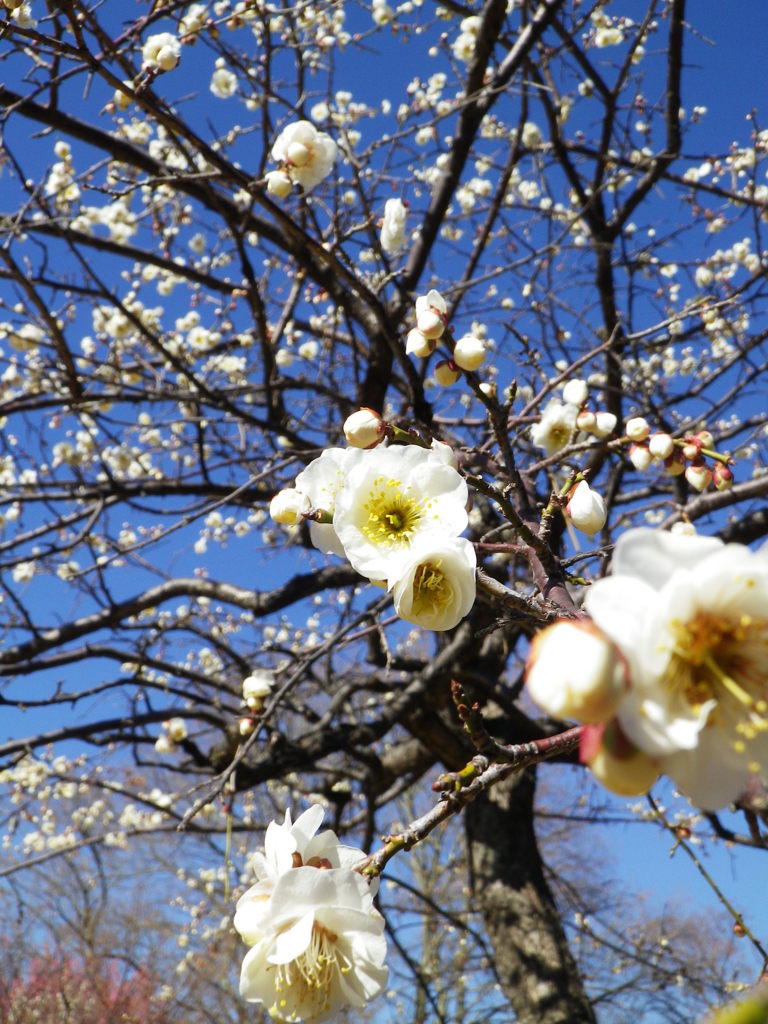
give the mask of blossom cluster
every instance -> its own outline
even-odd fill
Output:
[[[246,891],[237,904],[233,925],[251,948],[243,960],[239,989],[245,1000],[263,1004],[270,1016],[280,1021],[324,1020],[347,1005],[360,1010],[382,991],[388,976],[383,918],[372,904],[378,885],[377,880],[368,880],[352,868],[365,859],[362,850],[342,845],[332,830],[319,831],[324,809],[314,804],[293,823],[288,810],[282,825],[272,821],[266,830],[264,852],[256,852],[251,864],[258,881]]]
[[[393,592],[396,613],[405,620],[436,631],[453,628],[470,610],[474,601],[476,557],[473,545],[461,535],[467,525],[468,489],[448,445],[435,441],[429,449],[413,445],[378,445],[384,435],[384,422],[368,409],[349,417],[345,428],[352,447],[327,449],[296,477],[295,487],[278,492],[269,509],[274,520],[293,525],[307,518],[312,542],[321,551],[346,557],[357,572]]]
[[[592,584],[583,604],[592,621],[560,620],[540,633],[531,646],[527,668],[527,689],[534,701],[551,715],[573,717],[586,723],[581,756],[608,787],[626,795],[647,791],[662,771],[700,808],[717,809],[738,798],[752,776],[768,769],[768,547],[757,550],[690,533],[632,529],[620,537],[614,552],[611,575]]]
[[[729,459],[714,452],[714,437],[707,429],[686,435],[681,439],[676,439],[664,432],[653,432],[644,417],[634,417],[625,424],[626,435],[630,441],[629,457],[636,470],[645,470],[655,462],[663,464],[665,473],[672,476],[684,474],[688,485],[701,492],[713,484],[717,490],[727,490],[732,486],[734,478],[733,473],[728,464]],[[707,461],[708,455],[713,461],[712,469]]]

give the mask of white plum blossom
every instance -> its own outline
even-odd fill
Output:
[[[567,403],[581,408],[587,400],[588,394],[588,387],[587,382],[582,379],[574,378],[566,382],[562,389],[563,401]]]
[[[274,676],[272,672],[267,670],[256,670],[242,681],[242,696],[247,707],[253,710],[258,709],[263,701],[270,693],[274,685]]]
[[[584,608],[627,657],[632,685],[616,713],[622,730],[634,745],[658,761],[661,768],[696,805],[709,810],[723,807],[737,797],[751,776],[768,768],[768,550],[753,551],[739,544],[724,544],[716,538],[634,529],[622,535],[615,548],[611,576],[597,581],[587,592]]]
[[[393,253],[403,246],[406,240],[405,226],[407,214],[407,208],[400,198],[391,198],[386,201],[380,235],[380,241],[383,250],[388,253]]]
[[[281,164],[283,170],[293,183],[299,184],[306,193],[312,190],[330,174],[337,154],[337,144],[327,133],[320,131],[309,121],[302,120],[288,125],[281,132],[272,148],[272,158]]]
[[[417,328],[413,328],[409,332],[406,338],[406,353],[410,355],[414,355],[419,358],[427,358],[435,349],[437,342],[435,338],[428,338]]]
[[[531,439],[536,446],[542,448],[548,456],[552,455],[568,444],[572,436],[576,422],[577,410],[574,405],[561,403],[554,398],[547,405],[539,421],[531,427]]]
[[[539,707],[552,716],[574,718],[587,723],[599,723],[612,716],[629,686],[627,663],[618,650],[605,635],[590,622],[560,619],[535,635],[532,641],[526,665],[526,685],[530,697]]]
[[[352,468],[364,454],[360,448],[326,448],[318,459],[313,460],[296,478],[295,486],[308,496],[313,507],[333,514],[337,496],[344,485],[348,474]],[[310,521],[309,526],[311,542],[322,552],[345,556],[345,551],[332,523],[321,523]]]
[[[473,545],[465,538],[449,537],[438,541],[424,540],[414,547],[408,560],[401,566],[400,573],[392,588],[396,613],[404,620],[431,630],[442,631],[453,628],[471,609],[475,599],[476,589],[475,575],[476,557]]]
[[[397,581],[405,565],[410,564],[413,549],[424,540],[434,541],[436,536],[457,537],[467,526],[467,485],[459,473],[429,450],[410,445],[379,448],[361,453],[363,457],[347,472],[343,487],[336,497],[333,525],[347,557],[356,570],[370,579],[388,580],[390,587]]]
[[[187,738],[188,732],[186,724],[183,718],[178,717],[174,717],[162,724],[173,743],[178,743]]]
[[[565,510],[566,514],[575,527],[590,537],[594,536],[605,524],[607,516],[606,506],[603,497],[589,486],[586,480],[582,480],[576,486],[571,494]]]
[[[169,71],[175,68],[179,63],[181,54],[181,45],[179,39],[171,33],[163,32],[149,36],[142,47],[143,68],[157,71]]]
[[[418,296],[415,301],[415,306],[418,330],[428,339],[433,340],[441,337],[445,327],[447,312],[447,305],[445,300],[439,292],[433,289],[425,295]]]
[[[237,76],[226,66],[226,62],[224,58],[217,58],[215,68],[209,86],[210,92],[217,98],[223,99],[228,98],[235,94],[237,87]]]
[[[293,823],[288,811],[282,826],[273,821],[267,829],[264,853],[254,854],[252,865],[258,880],[238,901],[233,924],[250,948],[241,966],[240,993],[247,1000],[263,1004],[270,1016],[283,1021],[324,1020],[346,1005],[359,1009],[382,991],[388,977],[383,919],[373,905],[378,882],[366,880],[352,868],[365,858],[360,849],[343,846],[331,830],[316,834],[323,817],[323,809],[313,805]]]

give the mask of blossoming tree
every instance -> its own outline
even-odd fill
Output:
[[[204,894],[222,921],[214,932],[244,939],[240,995],[278,1020],[390,1019],[411,975],[415,1020],[595,1022],[604,1003],[626,1017],[628,1003],[587,970],[583,945],[598,938],[579,908],[573,945],[564,922],[570,899],[548,879],[535,826],[537,778],[565,762],[571,805],[597,781],[625,801],[652,792],[649,817],[687,839],[764,847],[768,726],[768,525],[765,284],[768,135],[746,103],[723,134],[707,127],[707,16],[681,0],[486,0],[470,4],[155,0],[134,11],[115,4],[5,0],[3,28],[0,382],[2,522],[1,779],[17,808],[7,820],[8,874],[98,844],[130,849],[143,836],[174,833],[211,842]],[[443,945],[407,937],[412,906],[389,905],[379,880],[396,871],[423,913],[460,931]],[[461,905],[423,867],[440,827],[460,839]],[[732,976],[711,990],[696,989],[695,1012],[726,995]],[[754,979],[764,966],[761,940],[731,908],[755,950]],[[660,807],[676,786],[685,811],[674,822]],[[67,819],[46,804],[94,796]]]

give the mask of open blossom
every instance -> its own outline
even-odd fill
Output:
[[[337,495],[344,486],[349,472],[363,454],[361,448],[327,448],[297,476],[295,483],[297,488],[307,495],[314,508],[324,510],[332,516],[334,512]],[[345,556],[345,551],[332,522],[322,523],[310,521],[309,526],[311,543],[322,552]]]
[[[320,131],[309,121],[302,120],[288,125],[281,132],[272,149],[272,158],[281,164],[285,173],[295,184],[299,184],[308,193],[330,174],[337,154],[337,145],[327,133]]]
[[[262,1003],[272,1018],[287,1021],[326,1019],[346,1005],[361,1009],[382,990],[386,982],[384,920],[372,904],[378,882],[369,882],[351,868],[364,858],[361,850],[341,845],[331,830],[316,834],[323,817],[322,807],[313,806],[292,823],[289,811],[282,826],[273,821],[267,829],[264,852],[254,855],[252,865],[258,880],[238,901],[233,924],[250,948],[241,968],[240,991],[245,1000]]]
[[[607,515],[605,501],[601,495],[589,487],[587,481],[582,480],[574,489],[566,506],[566,514],[575,527],[591,537],[605,526]]]
[[[179,64],[181,53],[181,45],[179,39],[174,35],[168,32],[163,32],[149,36],[143,45],[142,52],[143,66],[149,69],[167,71],[174,69]]]
[[[386,201],[380,236],[382,249],[388,253],[394,253],[405,243],[406,237],[405,226],[407,214],[407,208],[400,198],[391,198]]]
[[[460,474],[431,451],[410,445],[362,452],[362,457],[347,473],[344,485],[336,497],[333,525],[347,557],[356,570],[371,579],[388,579],[391,586],[399,577],[403,565],[410,562],[413,548],[424,539],[433,540],[436,536],[457,537],[467,526],[467,486]]]
[[[274,685],[274,676],[272,672],[267,670],[256,670],[242,681],[242,696],[247,706],[251,709],[259,708],[264,698],[269,695]]]
[[[536,446],[544,449],[547,455],[552,455],[568,444],[573,433],[576,421],[577,407],[571,404],[563,404],[554,399],[548,403],[539,421],[531,427],[531,439]]]
[[[630,684],[626,661],[611,641],[590,622],[560,619],[537,634],[532,641],[526,665],[526,686],[531,699],[543,710],[555,717],[567,717],[590,723],[601,722],[613,715]]]
[[[212,94],[216,97],[222,99],[228,98],[235,94],[237,87],[237,77],[226,65],[224,58],[217,59],[215,69],[211,78],[209,87]]]
[[[403,564],[393,587],[395,610],[400,618],[425,628],[440,631],[451,629],[470,611],[474,602],[476,590],[475,576],[476,558],[474,547],[466,538],[453,537],[438,541],[426,540],[414,548],[408,561]]]
[[[614,551],[612,575],[593,584],[587,592],[584,608],[627,657],[632,685],[616,712],[622,730],[634,745],[658,761],[660,766],[697,805],[708,810],[722,807],[738,796],[751,774],[765,771],[768,766],[768,549],[755,552],[739,544],[725,545],[716,538],[634,529],[621,536]]]

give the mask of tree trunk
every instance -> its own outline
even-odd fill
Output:
[[[523,774],[511,777],[479,797],[466,808],[465,817],[475,900],[483,915],[488,936],[493,946],[499,979],[520,1024],[595,1024],[596,1018],[583,987],[550,890],[545,880],[533,826],[534,772],[531,768]]]

